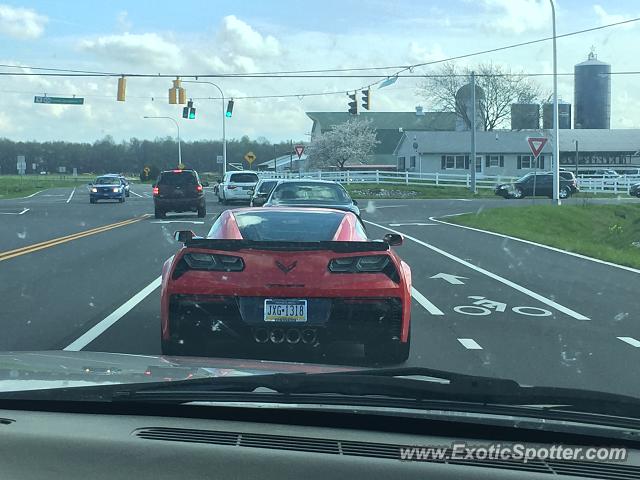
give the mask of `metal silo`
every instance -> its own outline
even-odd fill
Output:
[[[532,129],[539,129],[539,122],[540,110],[538,104],[527,104],[520,103],[511,105],[511,130]]]
[[[559,125],[559,129],[571,129],[571,104],[559,101],[558,105]],[[543,105],[543,129],[553,129],[553,103],[547,103]]]
[[[471,128],[470,124],[472,117],[472,89],[471,84],[465,84],[457,90],[455,98],[456,100],[456,112],[463,122],[466,130]],[[485,97],[484,90],[476,84],[476,130],[484,130],[483,115],[480,106]]]
[[[575,75],[574,122],[574,128],[589,129],[610,129],[611,79],[611,65],[598,60],[592,51],[586,61],[575,65],[574,70]]]

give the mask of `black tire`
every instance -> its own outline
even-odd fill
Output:
[[[204,218],[206,215],[206,206],[201,206],[203,207],[199,207],[197,211],[197,216],[200,218]]]
[[[524,192],[518,187],[516,187],[513,192],[511,196],[512,198],[517,199],[521,199],[525,198]]]
[[[119,199],[119,203],[123,203],[125,202],[125,198],[124,196]]]
[[[125,195],[126,197],[130,197],[130,193],[129,191],[125,191]]]
[[[94,204],[96,203],[96,199],[92,198],[90,198],[90,204]]]
[[[164,211],[156,207],[154,213],[154,215],[156,219],[160,219],[165,218],[166,214]]]
[[[364,344],[364,348],[365,358],[375,363],[390,364],[396,364],[403,363],[408,359],[410,351],[410,334],[407,343],[404,343],[397,341],[385,340],[387,341],[372,341]]]
[[[561,187],[559,191],[559,198],[562,199],[566,199],[570,198],[571,194],[571,191],[566,187]]]

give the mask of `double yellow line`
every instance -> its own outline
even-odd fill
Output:
[[[143,216],[99,227],[69,235],[53,239],[8,251],[0,252],[0,261],[7,260],[19,256],[31,253],[57,245],[78,239],[135,223],[147,218],[150,215],[143,215]]]

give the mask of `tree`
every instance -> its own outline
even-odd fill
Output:
[[[374,147],[380,142],[376,139],[376,132],[370,120],[362,120],[354,118],[344,123],[333,126],[330,130],[315,137],[307,148],[309,166],[313,168],[323,168],[335,166],[343,170],[347,161],[353,160],[362,161],[373,152]]]
[[[484,95],[476,95],[479,116],[483,122],[484,130],[491,131],[503,125],[510,117],[510,106],[514,103],[540,103],[547,97],[541,88],[524,74],[514,73],[509,69],[493,64],[482,64],[475,69],[477,93],[481,88]],[[456,98],[457,91],[470,82],[471,67],[460,68],[453,63],[445,63],[435,76],[426,78],[419,88],[418,93],[437,108],[443,111],[456,112],[464,121],[467,128],[471,128],[471,120],[467,106],[471,99],[466,101]]]

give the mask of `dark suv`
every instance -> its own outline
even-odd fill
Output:
[[[496,186],[494,191],[496,195],[502,196],[505,198],[514,198],[519,199],[528,196],[544,196],[553,197],[553,173],[549,172],[542,173],[529,173],[517,180],[511,184],[501,184]],[[572,172],[564,171],[560,171],[560,184],[559,197],[564,199],[579,191],[576,179]]]
[[[181,170],[170,170],[161,172],[155,184],[153,184],[153,193],[155,212],[155,218],[164,218],[167,212],[183,212],[190,211],[197,212],[199,218],[206,216],[206,205],[203,187],[209,186],[207,182],[200,182],[199,176],[195,170]]]

